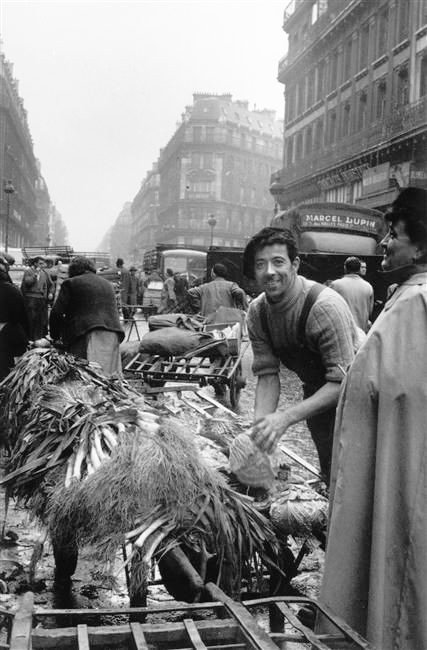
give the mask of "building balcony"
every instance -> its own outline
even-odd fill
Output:
[[[380,123],[371,126],[348,137],[341,139],[337,142],[314,152],[306,156],[298,162],[285,168],[282,173],[283,181],[285,186],[306,177],[326,170],[333,166],[357,156],[367,151],[384,140],[384,125]]]
[[[385,120],[384,128],[385,130],[385,136],[389,139],[400,135],[422,126],[427,126],[427,96],[424,96],[417,101],[411,104],[399,107],[394,109],[391,116]]]

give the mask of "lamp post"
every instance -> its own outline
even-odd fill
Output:
[[[213,214],[212,213],[209,217],[208,222],[207,222],[211,230],[211,234],[210,247],[214,246],[213,245],[213,237],[214,229],[217,223],[217,221]]]
[[[5,253],[9,252],[8,251],[9,229],[10,207],[10,201],[11,195],[15,193],[15,189],[11,181],[9,180],[5,182],[3,190],[6,195],[7,202],[6,211],[5,244]]]

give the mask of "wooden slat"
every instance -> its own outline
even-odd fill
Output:
[[[147,644],[159,647],[170,647],[174,644],[178,644],[183,650],[188,641],[188,635],[182,622],[140,624]],[[76,639],[77,635],[76,628],[44,628],[38,627],[33,630],[33,649],[64,649],[76,648]],[[208,647],[218,645],[231,646],[238,632],[238,626],[234,620],[227,619],[225,620],[202,620],[198,622],[198,627],[206,641]],[[131,638],[131,627],[127,625],[108,625],[93,627],[89,627],[91,649],[101,649],[108,645],[128,645]]]
[[[183,623],[190,639],[192,646],[195,650],[206,650],[206,646],[203,641],[195,624],[192,619],[184,619]]]
[[[280,602],[275,605],[294,628],[303,634],[304,637],[311,643],[311,647],[315,650],[329,650],[328,646],[319,640],[316,634],[309,628],[303,625],[301,622],[288,606],[284,602]]]
[[[146,641],[144,633],[140,623],[136,622],[130,622],[131,634],[131,641],[133,650],[148,650],[148,645]]]
[[[88,633],[88,629],[86,624],[77,624],[77,644],[78,650],[90,650],[90,646]]]
[[[212,583],[207,583],[206,588],[210,596],[223,603],[228,612],[233,616],[238,623],[242,633],[249,643],[251,648],[255,650],[277,650],[277,646],[272,640],[264,629],[260,627],[247,609],[240,603],[234,601],[230,598],[218,587]]]
[[[10,650],[30,650],[31,646],[31,634],[33,618],[34,604],[34,596],[32,592],[26,592],[19,601],[19,605],[13,620],[10,642]]]

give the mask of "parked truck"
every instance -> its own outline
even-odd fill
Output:
[[[162,276],[165,277],[166,269],[171,268],[175,273],[186,274],[189,280],[198,281],[202,281],[206,278],[207,264],[207,251],[206,247],[176,245],[170,244],[157,244],[155,248],[145,252],[143,259],[143,267],[145,272],[149,272],[155,270],[159,271]]]
[[[301,262],[299,273],[310,279],[324,283],[342,276],[344,271],[344,262],[346,258],[353,255],[358,257],[368,265],[365,279],[371,283],[374,289],[375,301],[375,315],[380,309],[385,299],[387,284],[381,273],[381,264],[382,256],[380,242],[385,233],[383,214],[379,211],[343,203],[316,202],[304,204],[277,214],[272,218],[270,225],[276,227],[290,229],[296,238]],[[243,275],[243,248],[214,247],[209,248],[207,259],[208,275],[215,262],[221,262],[227,267],[229,279],[236,281],[252,297],[256,296],[258,291],[255,282],[250,280]]]

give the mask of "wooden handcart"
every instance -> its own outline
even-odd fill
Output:
[[[96,648],[107,650],[149,650],[269,650],[307,648],[314,650],[327,650],[333,648],[343,650],[373,650],[372,646],[329,610],[309,598],[299,597],[273,597],[237,602],[226,596],[222,590],[212,583],[207,583],[205,595],[208,602],[185,605],[177,603],[154,608],[138,608],[91,610],[41,610],[34,607],[32,592],[25,594],[15,615],[4,611],[3,625],[8,628],[7,642],[0,646],[6,650],[57,649],[90,650]],[[332,631],[326,634],[317,634],[300,622],[297,616],[298,608],[308,605],[326,618]],[[46,628],[46,622],[57,616],[66,621],[66,627]],[[147,622],[136,622],[136,617]],[[154,614],[156,621],[149,621]]]
[[[125,373],[140,378],[145,386],[157,388],[162,387],[168,382],[183,382],[200,387],[212,385],[217,395],[223,395],[228,388],[230,404],[234,408],[238,406],[241,389],[245,386],[242,368],[242,359],[249,345],[248,341],[239,341],[236,345],[233,340],[231,347],[225,338],[208,344],[182,356],[164,357],[157,355],[149,355],[139,352],[124,368]],[[218,353],[218,348],[226,344],[228,348]]]

